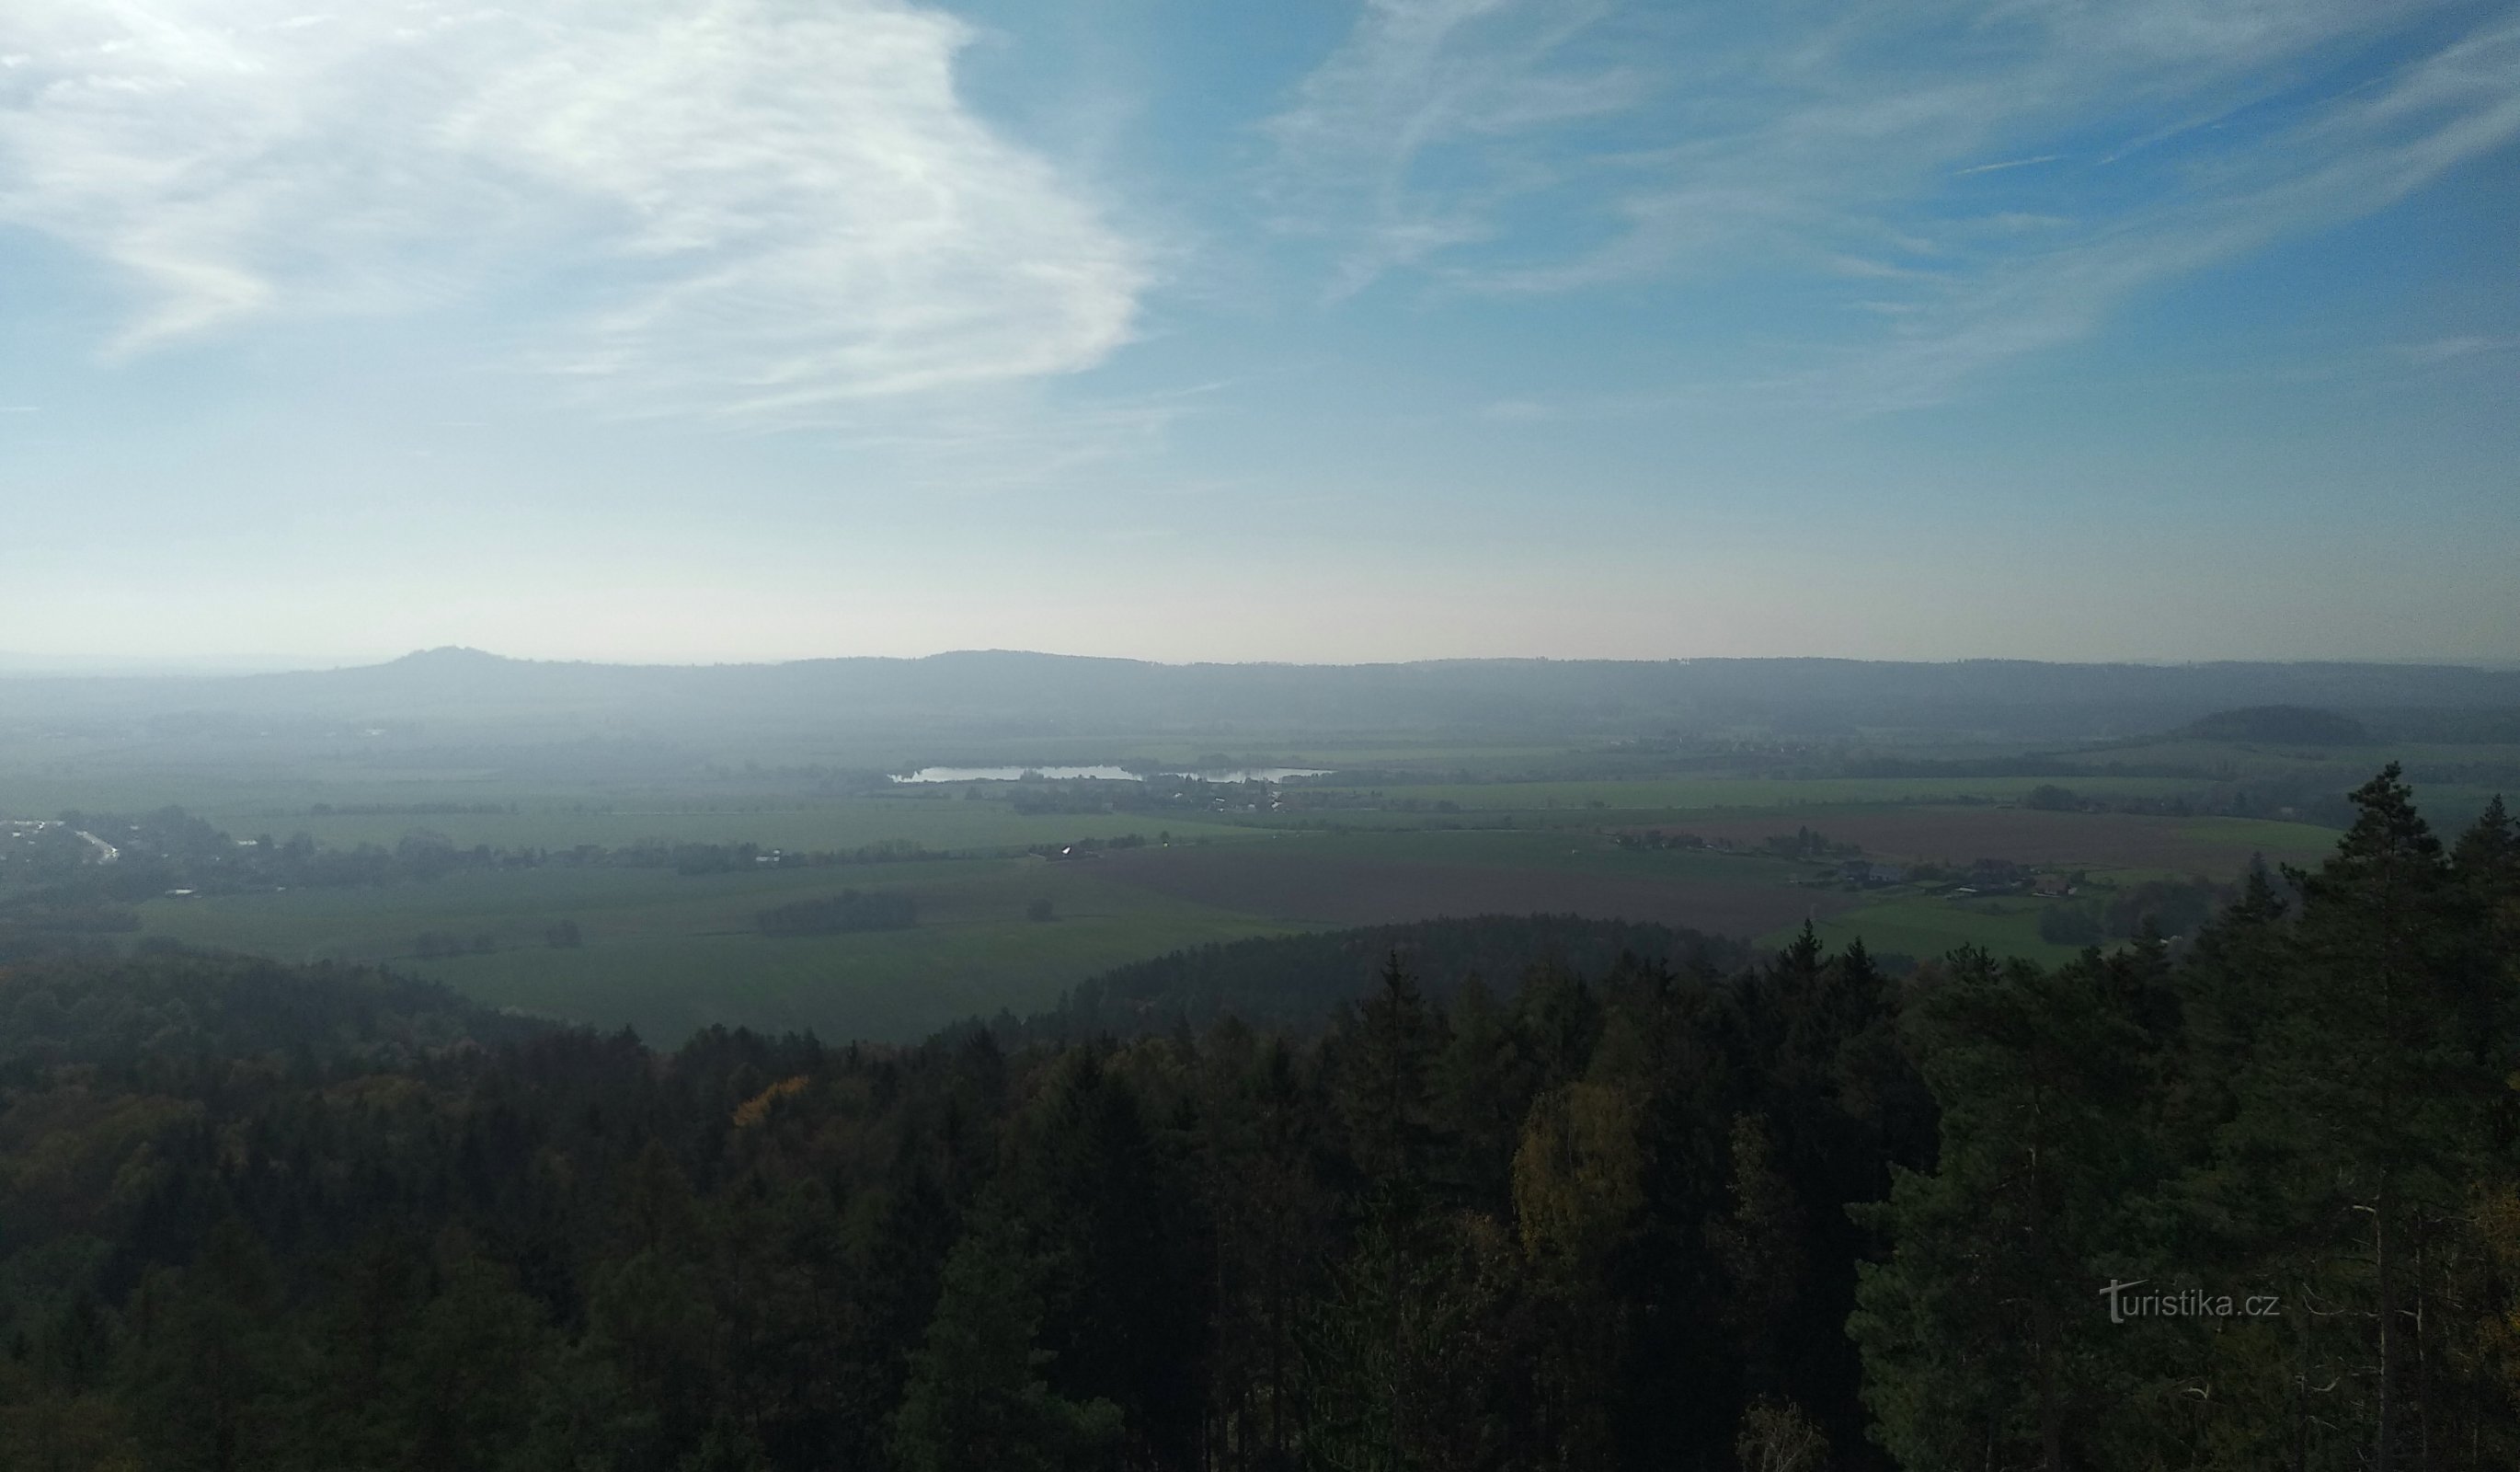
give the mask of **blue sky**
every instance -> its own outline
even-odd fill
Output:
[[[1824,654],[1887,659],[2520,658],[2520,6],[2355,0],[2002,0],[1843,7],[1443,0],[917,5],[849,0],[10,0],[0,22],[0,651],[60,657],[361,659],[452,642],[539,657],[685,661],[1016,647],[1176,660]]]

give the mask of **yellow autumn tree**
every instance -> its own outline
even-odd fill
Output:
[[[1642,1099],[1633,1088],[1613,1083],[1579,1081],[1541,1096],[1528,1115],[1512,1164],[1512,1193],[1520,1241],[1530,1257],[1584,1267],[1598,1264],[1638,1221],[1643,1208],[1644,1165],[1640,1136]]]
[[[734,1113],[732,1123],[737,1129],[757,1127],[767,1119],[770,1110],[777,1100],[799,1093],[808,1086],[809,1080],[802,1075],[776,1081],[738,1107]]]

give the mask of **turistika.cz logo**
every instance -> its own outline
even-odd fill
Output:
[[[2137,1318],[2208,1317],[2278,1317],[2281,1300],[2273,1295],[2234,1296],[2211,1294],[2200,1288],[2186,1288],[2169,1292],[2134,1293],[2151,1280],[2119,1281],[2113,1278],[2099,1293],[2108,1301],[2109,1320],[2114,1324]]]

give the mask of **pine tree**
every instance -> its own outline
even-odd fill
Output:
[[[1209,1193],[1216,1219],[1217,1286],[1213,1343],[1220,1449],[1230,1466],[1290,1468],[1307,1420],[1299,1388],[1305,1310],[1320,1287],[1329,1247],[1332,1200],[1317,1170],[1326,1104],[1308,1087],[1283,1037],[1272,1037],[1214,1087],[1209,1119]]]
[[[1911,1045],[1942,1110],[1938,1168],[1932,1175],[1897,1171],[1889,1202],[1860,1212],[1896,1243],[1891,1261],[1860,1268],[1859,1307],[1848,1328],[1866,1355],[1867,1394],[1883,1444],[1908,1466],[2034,1465],[2058,1472],[2076,1464],[2094,1431],[2104,1318],[2093,1311],[2110,1207],[2126,1186],[2118,1144],[2143,1046],[2140,1030],[2110,1008],[2108,986],[2087,966],[2048,975],[2023,961],[2000,966],[1981,951],[1960,951],[1912,1015]]]
[[[129,1395],[149,1411],[137,1424],[153,1465],[202,1472],[246,1472],[276,1461],[287,1422],[287,1391],[296,1365],[284,1328],[282,1283],[261,1242],[242,1220],[231,1216],[215,1225],[199,1259],[191,1266],[145,1286],[135,1312],[128,1366]]]
[[[1773,1396],[1781,1388],[1786,1336],[1796,1328],[1795,1301],[1811,1286],[1806,1222],[1790,1183],[1779,1173],[1770,1133],[1758,1116],[1744,1115],[1735,1118],[1732,1133],[1732,1207],[1708,1231],[1709,1246],[1728,1282],[1727,1318],[1740,1357],[1743,1383],[1753,1396]]]
[[[1024,1142],[1014,1176],[1017,1217],[1042,1264],[1043,1344],[1056,1357],[1049,1383],[1078,1401],[1108,1400],[1126,1413],[1132,1438],[1142,1438],[1163,1460],[1180,1461],[1192,1454],[1204,1406],[1205,1321],[1213,1279],[1207,1261],[1211,1230],[1188,1166],[1158,1146],[1132,1084],[1089,1052],[1079,1052],[1059,1071]]]
[[[2408,1376],[2420,1357],[2420,1246],[2458,1204],[2467,1173],[2455,1159],[2471,1127],[2462,1117],[2486,1093],[2456,1044],[2457,938],[2446,856],[2393,763],[2352,795],[2359,817],[2320,870],[2291,876],[2303,894],[2297,991],[2279,1011],[2277,1047],[2253,1075],[2244,1113],[2258,1138],[2289,1142],[2296,1164],[2279,1185],[2319,1269],[2314,1290],[2357,1311],[2328,1317],[2328,1327],[2368,1324],[2350,1356],[2346,1404],[2372,1466],[2392,1472],[2423,1437],[2424,1395]]]
[[[548,1359],[557,1350],[556,1337],[534,1301],[518,1291],[505,1266],[482,1257],[466,1234],[452,1229],[440,1241],[437,1256],[438,1291],[416,1317],[399,1387],[403,1412],[402,1445],[406,1458],[453,1472],[498,1468],[532,1423]]]
[[[1434,1109],[1440,1131],[1452,1144],[1442,1173],[1445,1182],[1479,1210],[1501,1215],[1509,1209],[1510,1162],[1531,1098],[1534,1071],[1513,1019],[1475,975],[1460,987],[1450,1012],[1451,1035],[1433,1068]]]
[[[1052,1394],[1043,1372],[1054,1357],[1036,1345],[1041,1306],[1018,1237],[1009,1222],[985,1216],[959,1241],[946,1261],[937,1310],[913,1357],[903,1402],[893,1421],[892,1450],[904,1472],[1050,1472],[1102,1465],[1121,1434],[1121,1412],[1107,1401],[1073,1402]]]
[[[1386,958],[1376,989],[1340,1038],[1340,1106],[1348,1124],[1352,1158],[1377,1193],[1406,1215],[1422,1208],[1432,1143],[1429,1073],[1440,1043],[1435,1022],[1413,977],[1395,951]]]

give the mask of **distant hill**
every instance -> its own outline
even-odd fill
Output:
[[[408,739],[424,727],[429,744],[645,741],[716,747],[759,739],[872,740],[933,760],[960,740],[996,743],[1174,733],[1191,742],[1439,731],[1472,739],[1594,739],[1741,728],[1840,739],[1865,730],[1920,730],[2037,741],[2133,737],[2245,709],[2298,707],[2329,712],[2453,712],[2520,709],[2520,671],[2439,666],[2321,664],[2069,665],[2007,661],[1910,664],[1824,660],[1688,660],[1657,662],[1470,660],[1354,666],[1180,665],[996,651],[951,653],[921,659],[826,659],[782,664],[683,667],[517,661],[472,650],[439,649],[366,667],[220,677],[0,677],[0,732],[140,734],[184,740]]]
[[[523,1040],[554,1031],[549,1023],[491,1012],[431,982],[332,964],[301,967],[251,956],[163,951],[127,958],[77,956],[18,962],[0,971],[0,1078],[27,1066],[129,1064],[130,1060],[194,1061],[295,1059],[301,1068],[323,1063],[398,1067],[451,1047]]]
[[[2314,746],[2368,746],[2374,738],[2362,722],[2332,711],[2300,706],[2272,705],[2220,712],[2190,723],[2182,734],[2197,739]]]

